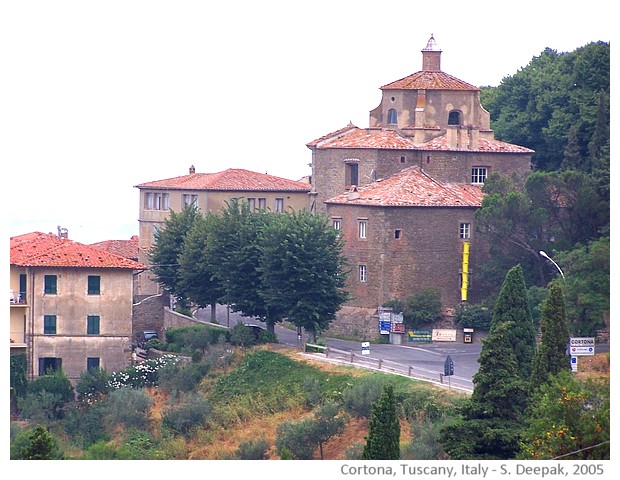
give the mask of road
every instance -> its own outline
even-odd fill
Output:
[[[355,365],[398,374],[469,392],[473,390],[473,377],[479,368],[478,360],[483,345],[477,340],[470,344],[452,342],[410,343],[400,345],[371,343],[368,349],[363,353],[361,342],[327,338],[326,342],[329,349],[313,355],[322,360]],[[217,323],[231,328],[238,322],[250,323],[265,327],[263,323],[227,310],[225,306],[218,306],[216,313]],[[296,331],[277,324],[275,328],[279,343],[300,348],[308,341],[304,332],[299,339]],[[454,365],[454,375],[447,377],[443,376],[445,362],[449,355]],[[195,317],[202,321],[210,321],[210,309],[196,311]],[[596,344],[596,352],[609,352],[610,344]]]
[[[314,355],[318,358],[325,359],[325,353],[329,361],[351,364],[400,374],[467,391],[471,391],[473,387],[472,379],[479,366],[477,361],[481,350],[480,342],[468,344],[449,342],[438,342],[396,345],[371,343],[367,354],[362,353],[362,342],[327,338],[326,343],[329,348],[327,352]],[[238,322],[251,323],[265,327],[264,323],[227,311],[225,306],[217,306],[216,319],[218,323],[232,328]],[[300,348],[308,340],[304,331],[300,340],[296,331],[277,325],[275,330],[279,343]],[[454,376],[443,377],[444,364],[449,354],[454,366]],[[195,318],[204,321],[210,321],[210,309],[196,311]]]

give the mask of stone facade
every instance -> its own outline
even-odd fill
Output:
[[[440,291],[445,308],[450,310],[463,301],[478,302],[485,296],[475,278],[489,251],[476,234],[474,213],[482,204],[482,187],[487,176],[496,171],[521,183],[531,171],[532,150],[496,140],[490,126],[490,115],[480,104],[480,89],[441,71],[440,53],[432,36],[422,54],[422,70],[404,78],[383,86],[381,104],[370,111],[369,128],[359,128],[352,124],[307,143],[312,155],[311,197],[314,211],[327,213],[336,228],[341,229],[345,242],[344,253],[352,267],[348,287],[351,297],[331,329],[337,329],[346,322],[349,332],[365,330],[373,315],[363,314],[356,326],[352,322],[351,309],[359,308],[371,311],[391,299],[403,300],[429,286]],[[364,238],[360,238],[360,222],[364,223]]]

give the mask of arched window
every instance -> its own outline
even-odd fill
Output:
[[[461,125],[461,115],[459,111],[452,111],[449,113],[448,120],[448,125]]]
[[[388,112],[388,124],[394,125],[392,124],[397,124],[397,113],[395,109],[389,109]]]

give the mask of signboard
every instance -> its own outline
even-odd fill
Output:
[[[415,330],[413,331],[408,331],[408,342],[432,342],[432,331],[428,330]]]
[[[362,353],[364,355],[369,355],[370,353],[370,342],[363,342],[361,343]]]
[[[449,376],[454,375],[454,363],[449,355],[448,355],[445,361],[444,366],[444,376]]]
[[[571,357],[570,362],[571,367],[571,371],[574,372],[578,371],[578,357]]]
[[[380,319],[379,324],[380,335],[381,334],[388,334],[390,333],[391,323],[390,321],[381,321]]]
[[[394,323],[394,321],[391,325],[391,332],[393,333],[397,333],[404,334],[405,332],[405,324],[403,323]]]
[[[595,337],[571,337],[569,343],[569,348],[568,353],[572,356],[581,356],[594,355],[595,351]]]
[[[432,341],[447,341],[456,342],[456,330],[448,329],[432,329]]]

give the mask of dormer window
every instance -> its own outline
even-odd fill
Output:
[[[461,125],[461,114],[460,112],[455,110],[450,112],[448,118],[448,125]]]
[[[397,124],[397,113],[395,109],[389,109],[388,112],[388,124],[393,125]]]

